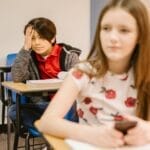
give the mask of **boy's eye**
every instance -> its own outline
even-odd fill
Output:
[[[44,40],[44,38],[39,36],[39,39]]]
[[[32,40],[41,39],[42,39],[40,36],[38,37],[32,37]]]
[[[35,37],[32,37],[32,40],[35,40]]]

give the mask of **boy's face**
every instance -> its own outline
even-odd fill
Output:
[[[47,40],[40,37],[38,33],[35,31],[33,32],[32,41],[32,47],[31,45],[32,49],[33,50],[38,54],[43,55],[41,56],[45,56],[49,55],[52,49],[52,43],[51,43]]]

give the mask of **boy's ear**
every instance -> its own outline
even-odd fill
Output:
[[[54,44],[55,44],[56,40],[56,37],[54,37],[51,39],[51,43]]]

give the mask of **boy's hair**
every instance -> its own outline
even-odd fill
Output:
[[[56,35],[56,27],[54,23],[50,20],[46,18],[40,17],[39,18],[35,18],[29,21],[25,26],[24,30],[24,34],[26,33],[26,29],[30,26],[32,26],[34,30],[38,33],[41,38],[45,39],[50,42],[51,42],[51,41]]]
[[[95,36],[93,44],[90,52],[87,59],[93,67],[97,70],[96,75],[98,77],[100,77],[104,75],[108,69],[108,65],[106,57],[102,49],[101,40],[99,34],[100,36],[101,28],[101,22],[105,14],[110,10],[114,8],[121,8],[128,12],[128,13],[134,17],[137,23],[138,31],[139,35],[138,40],[139,41],[135,48],[133,55],[131,59],[130,65],[133,66],[134,70],[135,86],[137,88],[138,94],[138,98],[137,96],[138,101],[137,110],[137,115],[144,119],[145,119],[150,120],[150,115],[148,116],[148,105],[150,106],[150,26],[148,12],[146,8],[143,3],[139,0],[111,0],[103,9],[99,18],[98,22]]]

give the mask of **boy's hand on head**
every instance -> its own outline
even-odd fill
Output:
[[[126,144],[131,145],[142,145],[148,143],[150,143],[150,123],[149,121],[145,121],[137,117],[127,115],[123,116],[128,120],[133,121],[137,121],[137,125],[135,127],[128,130],[126,136],[125,134],[124,141],[125,139]]]
[[[32,26],[29,26],[26,30],[25,36],[24,47],[25,50],[30,50],[32,45],[32,38],[34,30],[33,30]]]

